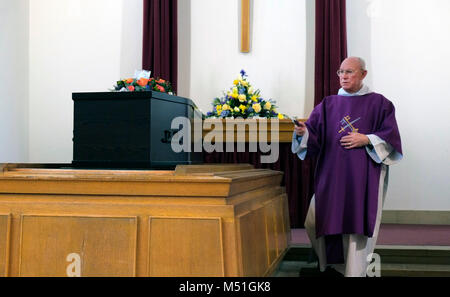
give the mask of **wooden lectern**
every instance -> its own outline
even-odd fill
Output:
[[[282,172],[264,169],[255,169],[249,165],[180,165],[173,171],[116,170],[90,170],[72,169],[70,164],[0,164],[0,275],[9,276],[209,276],[270,276],[286,251],[290,240],[290,228],[285,189],[280,187]]]

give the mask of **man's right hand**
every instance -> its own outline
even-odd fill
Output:
[[[306,130],[307,129],[305,124],[303,122],[299,122],[299,125],[301,126],[294,125],[294,130],[296,134],[296,135],[301,136],[303,136],[305,134]]]

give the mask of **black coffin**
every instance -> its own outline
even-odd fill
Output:
[[[170,95],[163,93],[149,91],[147,92],[108,92],[86,93],[73,93],[72,98],[74,102],[73,158],[72,166],[82,168],[135,168],[172,169],[179,164],[197,164],[202,162],[202,153],[195,153],[192,140],[190,152],[173,152],[171,145],[171,137],[179,131],[171,129],[172,120],[177,117],[186,117],[193,125],[194,115],[201,120],[202,115],[190,99]]]

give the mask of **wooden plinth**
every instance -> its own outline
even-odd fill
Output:
[[[280,187],[282,172],[255,168],[249,165],[214,165],[180,166],[173,171],[91,170],[76,170],[63,165],[0,164],[0,275],[11,276],[229,276],[266,276],[271,274],[287,249],[290,239],[290,228],[285,189]]]
[[[207,139],[214,138],[216,142],[259,142],[264,134],[264,141],[272,142],[272,134],[275,133],[279,136],[273,142],[284,143],[288,143],[292,142],[292,136],[294,129],[294,123],[289,119],[284,119],[280,120],[276,119],[233,119],[229,118],[225,119],[217,119],[211,118],[203,121],[203,138],[207,137]],[[305,122],[307,119],[299,119],[299,121]],[[276,126],[272,123],[272,121],[276,121]],[[219,136],[221,140],[217,140]]]

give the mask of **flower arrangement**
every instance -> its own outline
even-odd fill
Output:
[[[137,73],[134,78],[130,78],[117,81],[117,82],[112,91],[125,92],[134,92],[151,91],[155,91],[159,92],[166,93],[173,95],[171,83],[163,79],[159,78],[155,79],[150,77],[150,72],[135,72]]]
[[[231,117],[235,118],[240,117],[245,119],[254,117],[271,118],[277,117],[282,120],[284,116],[276,111],[275,101],[271,100],[266,100],[261,97],[259,89],[255,90],[251,84],[247,80],[247,75],[245,71],[241,70],[240,74],[236,80],[234,80],[233,85],[228,93],[224,93],[224,97],[220,98],[215,98],[212,103],[213,107],[212,111],[207,113],[206,118],[227,118]]]

